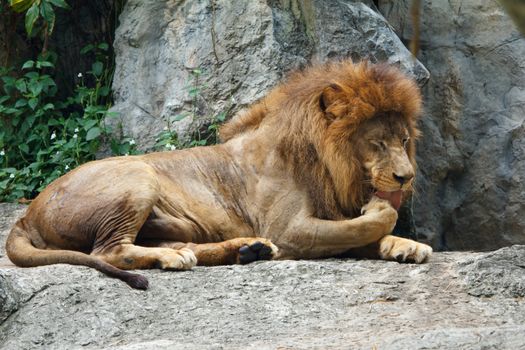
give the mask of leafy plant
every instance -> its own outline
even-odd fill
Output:
[[[198,118],[201,119],[208,119],[208,122],[201,125],[195,126],[195,131],[189,139],[181,140],[178,135],[174,127],[174,123],[178,122],[190,116],[195,122],[198,111],[198,102],[201,97],[202,89],[206,87],[200,83],[200,77],[204,72],[200,69],[194,69],[190,71],[190,81],[186,88],[188,93],[192,100],[192,105],[191,112],[177,115],[167,118],[166,125],[163,130],[157,135],[155,147],[156,150],[170,150],[200,146],[204,146],[218,143],[218,137],[217,133],[220,125],[226,118],[228,112],[223,112],[210,118]]]
[[[20,13],[25,12],[25,27],[27,34],[31,37],[36,35],[37,33],[42,32],[44,37],[44,44],[42,52],[47,52],[47,45],[48,37],[52,34],[55,23],[55,7],[69,9],[69,5],[63,0],[10,0],[10,6],[15,12]],[[36,26],[39,30],[34,30]]]
[[[111,131],[105,125],[105,118],[116,116],[108,111],[111,105],[110,92],[111,74],[106,53],[108,44],[91,45],[83,49],[83,54],[92,54],[95,60],[90,71],[78,74],[78,84],[74,95],[61,102],[56,99],[57,86],[51,74],[57,56],[50,54],[42,54],[35,60],[26,61],[22,66],[20,76],[14,77],[12,69],[0,68],[0,76],[3,82],[3,91],[0,95],[0,200],[14,200],[22,198],[32,198],[53,180],[84,162],[94,159],[102,143],[109,142],[115,154],[130,154],[137,153],[134,140],[127,138],[119,140],[112,138]]]

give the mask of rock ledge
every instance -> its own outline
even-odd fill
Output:
[[[0,349],[180,349],[339,349],[343,348],[362,349],[454,349],[459,348],[480,349],[523,348],[525,329],[525,276],[524,272],[525,246],[515,246],[488,253],[436,253],[430,264],[414,265],[380,261],[337,260],[261,262],[243,266],[230,266],[210,268],[199,267],[187,272],[144,271],[150,280],[150,289],[145,292],[133,290],[120,281],[108,278],[90,268],[61,265],[24,269],[11,266],[5,257],[0,260]],[[0,204],[0,243],[4,240],[9,227],[24,210],[21,206]]]

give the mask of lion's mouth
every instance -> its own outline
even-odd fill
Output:
[[[385,200],[389,201],[393,207],[397,210],[400,208],[403,197],[403,193],[402,189],[397,191],[390,192],[384,191],[376,191],[374,194],[378,197]]]

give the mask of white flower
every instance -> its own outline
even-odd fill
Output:
[[[125,153],[124,156],[129,156],[129,153]]]
[[[69,165],[66,165],[65,168],[65,170],[68,170],[69,169]]]
[[[50,138],[52,140],[56,138],[56,136],[55,132],[53,132]]]
[[[76,127],[74,130],[75,133],[78,133],[79,131],[78,127],[77,129]]]
[[[82,73],[78,73],[77,77],[80,78],[84,77],[83,76]]]
[[[168,142],[165,146],[165,148],[169,148],[167,149],[171,148],[172,145],[169,143]]]
[[[78,135],[76,134],[74,134],[73,137],[73,139],[77,139]]]
[[[57,156],[60,155],[60,151],[57,151],[56,154]]]
[[[4,156],[5,155],[5,151],[2,149],[0,152],[0,156]]]
[[[171,144],[170,149],[171,151],[176,150],[176,146],[172,145]]]
[[[135,142],[132,138],[129,142],[130,145],[134,145],[135,143]]]
[[[168,130],[168,127],[166,126],[164,126],[163,130],[166,131]]]
[[[12,172],[9,177],[11,178],[11,179],[15,177],[15,176]]]

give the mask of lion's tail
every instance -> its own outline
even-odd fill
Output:
[[[36,248],[32,243],[22,226],[19,220],[14,226],[7,239],[6,246],[6,251],[9,258],[15,265],[22,267],[31,267],[63,263],[67,264],[88,266],[104,273],[109,276],[117,278],[125,282],[133,288],[140,289],[148,289],[148,280],[144,276],[119,269],[97,257],[80,252],[67,250],[49,250]]]

